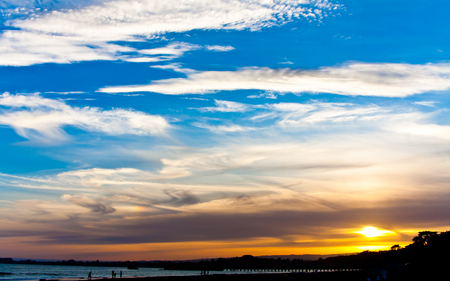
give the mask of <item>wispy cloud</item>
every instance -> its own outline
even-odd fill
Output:
[[[254,95],[250,95],[246,97],[248,98],[262,98],[273,99],[277,99],[277,93],[276,93],[272,91],[267,91],[265,92],[264,92],[260,94]]]
[[[434,117],[438,112],[425,113],[407,108],[402,109],[395,107],[383,107],[373,104],[364,105],[348,103],[336,103],[313,101],[306,103],[269,103],[256,105],[225,101],[215,100],[217,107],[204,107],[196,109],[205,112],[213,113],[222,112],[241,112],[246,114],[234,119],[234,124],[229,124],[229,120],[217,118],[214,119],[214,124],[203,121],[191,124],[197,127],[205,128],[215,133],[234,132],[255,132],[269,134],[281,134],[280,129],[288,129],[294,135],[301,132],[315,133],[337,131],[352,133],[356,130],[375,130],[419,137],[424,137],[439,140],[446,140],[450,138],[450,126],[435,123]],[[316,130],[319,125],[321,130]]]
[[[342,66],[328,67],[315,70],[301,70],[258,68],[248,68],[236,71],[211,71],[192,73],[186,78],[176,78],[156,81],[149,85],[141,85],[110,87],[101,88],[98,92],[139,92],[143,91],[154,92],[171,95],[188,94],[205,94],[220,91],[229,91],[242,89],[255,90],[253,89],[287,93],[329,93],[342,95],[361,96],[400,97],[423,93],[429,91],[443,91],[450,88],[450,63],[416,65],[408,64],[380,63],[375,64],[363,63],[351,63]]]
[[[46,92],[44,93],[55,94],[65,95],[72,94],[85,94],[88,92],[78,91],[73,91],[59,92],[55,92],[49,91],[51,92]]]
[[[204,112],[244,112],[250,109],[251,109],[251,107],[247,105],[242,103],[229,101],[219,100],[214,100],[214,101],[216,105],[215,107],[207,107],[195,108],[198,110]]]
[[[87,196],[77,195],[73,196],[66,194],[61,197],[61,198],[79,206],[90,209],[93,213],[103,214],[107,214],[112,213],[116,211],[113,207],[106,205],[93,198],[91,198]]]
[[[133,134],[136,135],[164,135],[170,125],[163,117],[125,109],[102,110],[98,108],[90,107],[79,108],[70,106],[61,101],[44,98],[38,95],[11,95],[6,93],[0,96],[0,105],[10,108],[1,111],[0,116],[0,124],[11,126],[20,135],[28,139],[35,139],[43,141],[57,141],[66,140],[68,136],[63,129],[64,126],[73,126],[83,130],[103,133],[111,135]]]
[[[285,126],[306,126],[313,125],[317,123],[332,123],[359,122],[376,121],[388,117],[395,116],[395,114],[390,115],[388,110],[374,105],[364,106],[352,104],[340,103],[326,103],[316,102],[314,103],[285,103],[269,104],[262,106],[268,109],[268,112],[263,112],[252,117],[251,119],[256,120],[272,118],[276,118],[278,123],[279,124]]]
[[[320,19],[326,11],[331,11],[340,5],[332,4],[326,0],[318,1],[293,1],[271,0],[262,2],[250,0],[234,0],[230,1],[218,0],[207,1],[201,0],[190,1],[168,0],[164,1],[152,0],[137,0],[133,1],[111,1],[102,3],[85,1],[94,5],[80,5],[80,8],[46,12],[31,10],[26,19],[12,19],[6,24],[16,29],[3,32],[0,38],[0,65],[14,65],[19,66],[50,62],[59,63],[66,63],[91,60],[115,60],[120,59],[138,62],[152,62],[156,59],[145,55],[142,59],[136,56],[129,56],[123,53],[140,51],[132,48],[120,46],[110,42],[125,41],[140,41],[154,38],[164,33],[171,32],[184,32],[197,29],[228,29],[239,30],[246,29],[255,30],[265,27],[282,24],[297,18]],[[213,49],[223,51],[225,47],[214,46]],[[69,0],[62,4],[70,6]]]
[[[205,46],[207,50],[214,51],[224,52],[234,50],[234,47],[230,46],[211,45],[206,45],[208,46]]]
[[[23,66],[35,64],[50,63],[67,63],[80,61],[97,60],[117,60],[116,55],[121,52],[126,52],[133,51],[133,49],[111,44],[106,44],[102,42],[88,42],[97,46],[97,48],[90,48],[82,39],[71,36],[63,36],[51,34],[41,33],[23,30],[8,30],[3,32],[0,38],[0,65]]]
[[[133,62],[154,62],[161,61],[172,60],[181,56],[186,52],[193,50],[197,50],[201,48],[201,46],[182,42],[173,42],[164,47],[150,49],[136,50],[141,55],[136,57],[126,56],[123,57],[122,60]]]
[[[231,125],[211,125],[203,123],[198,122],[194,122],[196,123],[191,124],[197,127],[207,129],[213,132],[220,133],[227,132],[225,133],[236,132],[242,132],[254,130],[256,129],[252,127],[245,127],[238,125],[235,124]]]
[[[289,61],[286,61],[282,62],[277,63],[279,64],[293,64],[293,62]]]
[[[177,63],[168,63],[170,64],[160,65],[154,65],[150,66],[153,68],[166,69],[170,69],[176,72],[185,73],[192,73],[196,72],[195,70],[187,68],[183,68],[181,64]]]
[[[436,101],[418,101],[413,103],[415,104],[431,107],[436,107],[436,103],[439,103]]]

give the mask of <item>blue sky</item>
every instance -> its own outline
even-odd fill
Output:
[[[450,76],[447,1],[430,1],[236,0],[155,1],[151,0],[117,1],[41,1],[0,1],[0,150],[0,223],[8,226],[0,234],[2,254],[13,257],[105,259],[165,259],[228,256],[247,254],[335,253],[388,248],[395,243],[407,243],[416,232],[426,229],[447,230],[449,226],[449,139]],[[369,241],[355,231],[366,226],[373,226],[392,233]]]

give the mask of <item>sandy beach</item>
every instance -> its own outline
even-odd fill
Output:
[[[114,280],[119,279],[123,279],[137,281],[145,280],[160,281],[242,281],[254,278],[259,281],[286,281],[295,280],[318,281],[338,281],[342,280],[351,281],[367,280],[367,278],[371,276],[370,272],[366,271],[364,272],[330,272],[308,273],[288,273],[256,274],[216,274],[206,275],[182,276],[136,277],[114,278]],[[84,281],[88,280],[87,278],[79,279],[71,278],[69,279],[45,279],[45,281]],[[113,280],[109,277],[107,278],[93,278],[91,279],[97,281],[102,280]]]

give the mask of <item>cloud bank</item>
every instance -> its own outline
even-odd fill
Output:
[[[448,126],[429,124],[432,113],[393,110],[375,105],[359,105],[347,103],[282,103],[255,105],[232,103],[216,100],[216,108],[245,108],[234,122],[239,123],[244,119],[253,121],[253,128],[236,125],[203,126],[203,124],[192,124],[219,133],[226,131],[239,135],[233,138],[221,137],[208,147],[174,146],[167,145],[126,149],[127,164],[134,157],[145,163],[146,168],[123,167],[113,168],[88,168],[37,176],[19,176],[0,174],[0,184],[22,195],[19,200],[2,203],[4,216],[0,220],[5,227],[0,236],[0,240],[10,239],[17,244],[18,238],[31,239],[38,237],[51,245],[57,244],[61,247],[96,245],[95,252],[101,251],[101,245],[116,245],[129,249],[133,243],[145,243],[153,249],[160,243],[200,243],[195,249],[214,241],[220,244],[220,252],[230,243],[253,243],[267,238],[260,246],[266,250],[272,247],[310,251],[313,247],[354,246],[366,246],[366,240],[359,243],[355,231],[365,225],[373,225],[398,233],[403,230],[421,230],[425,227],[435,228],[449,226],[448,181]],[[59,101],[44,99],[38,96],[5,96],[1,106],[27,110],[44,107],[55,109],[66,106]],[[263,120],[275,120],[266,133],[260,134],[256,125]],[[208,108],[204,113],[222,115],[223,111]],[[48,194],[50,189],[52,193],[43,200],[33,199],[40,193]],[[111,149],[107,148],[104,153],[111,154]],[[394,244],[389,240],[387,246]]]
[[[284,93],[329,93],[341,95],[359,96],[404,97],[431,91],[444,91],[450,89],[450,63],[416,65],[396,63],[350,63],[342,66],[327,67],[316,70],[301,70],[258,68],[248,68],[236,71],[212,71],[189,73],[186,78],[176,78],[156,81],[149,85],[142,85],[107,87],[98,90],[101,92],[113,93],[122,92],[155,92],[169,95],[192,94],[206,94],[218,91],[247,90],[263,90]]]
[[[34,220],[36,228],[23,230],[17,229],[17,225],[6,224],[2,235],[39,236],[60,244],[109,243],[145,243],[250,239],[269,237],[280,239],[289,244],[289,236],[302,235],[314,235],[323,239],[334,235],[317,233],[317,228],[346,233],[347,229],[373,222],[389,229],[422,227],[426,225],[448,225],[449,208],[444,195],[449,194],[446,188],[449,178],[445,173],[449,168],[448,163],[442,161],[442,151],[447,150],[447,142],[435,143],[419,138],[417,144],[409,144],[403,137],[392,138],[396,134],[375,132],[368,134],[361,133],[345,137],[331,133],[324,137],[312,137],[305,141],[280,141],[279,135],[261,145],[256,139],[248,143],[226,144],[212,148],[177,150],[176,156],[161,159],[163,165],[156,173],[132,168],[106,169],[93,168],[66,172],[43,178],[8,180],[6,175],[0,175],[2,183],[21,188],[48,189],[48,187],[68,187],[72,189],[62,189],[59,197],[43,201],[23,202],[4,211],[17,223],[25,219]]]
[[[4,31],[0,38],[0,65],[22,66],[48,62],[59,63],[66,63],[93,60],[112,60],[121,59],[135,61],[144,61],[134,56],[130,57],[125,53],[139,51],[132,48],[123,47],[113,43],[119,41],[143,41],[168,32],[184,32],[197,29],[228,29],[239,30],[248,29],[253,30],[282,24],[297,18],[319,19],[327,13],[324,12],[336,9],[339,5],[332,4],[326,0],[319,1],[309,0],[268,0],[264,1],[248,0],[197,0],[193,1],[183,0],[134,0],[132,1],[111,1],[92,5],[78,9],[59,10],[50,12],[44,12],[33,10],[27,18],[7,21],[6,24],[15,29]],[[223,51],[230,50],[230,47],[208,46],[210,50]]]

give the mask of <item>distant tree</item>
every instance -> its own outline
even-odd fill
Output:
[[[437,232],[435,231],[422,231],[424,232],[419,232],[417,236],[412,239],[414,243],[412,244],[416,245],[421,246],[426,246],[429,242],[431,240],[437,237]]]
[[[397,251],[401,249],[401,246],[398,244],[393,245],[390,249],[392,251]]]

